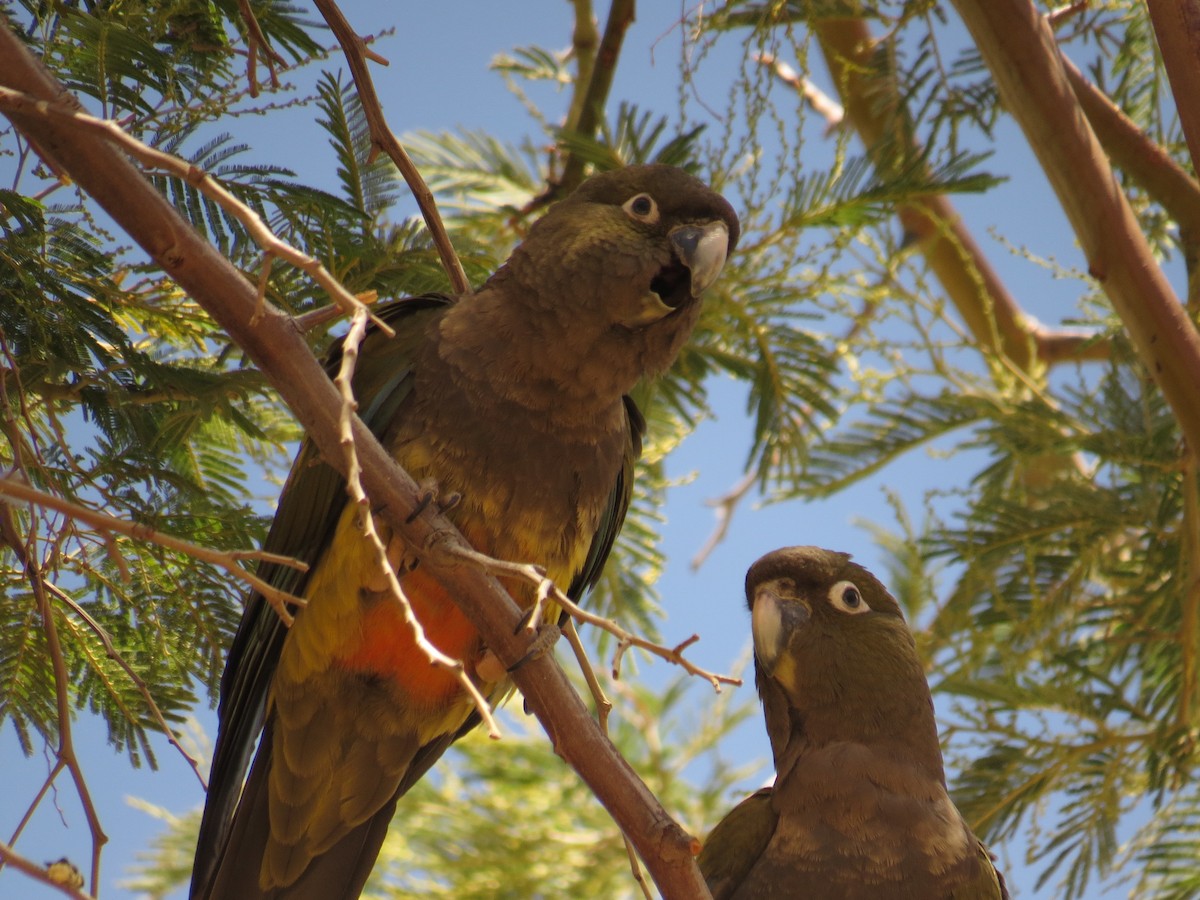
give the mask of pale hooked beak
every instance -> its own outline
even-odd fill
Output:
[[[681,262],[691,271],[691,295],[698,298],[718,277],[726,261],[729,243],[729,231],[724,221],[716,221],[703,226],[692,224],[680,226],[669,233],[669,238]]]
[[[766,582],[755,590],[752,608],[752,631],[755,656],[767,675],[771,675],[782,653],[786,650],[790,636],[796,627],[808,621],[812,613],[805,602],[796,600],[785,602],[778,594],[774,582]]]

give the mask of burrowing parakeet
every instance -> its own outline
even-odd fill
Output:
[[[899,607],[881,582],[843,553],[802,546],[776,550],[755,562],[746,576],[746,596],[751,612],[756,679],[776,768],[776,782],[739,803],[711,832],[698,861],[715,900],[792,897],[832,900],[1007,900],[1007,889],[988,852],[966,824],[947,792],[931,696],[913,638]]]
[[[497,558],[538,563],[576,599],[597,580],[625,516],[644,424],[628,393],[640,379],[670,366],[699,318],[701,293],[715,280],[737,240],[740,225],[730,204],[697,179],[674,167],[650,164],[594,175],[536,222],[505,264],[475,293],[454,299],[433,295],[398,301],[377,310],[397,334],[372,330],[362,343],[353,385],[361,418],[416,480],[435,479],[441,494],[462,497],[448,514],[475,548]],[[375,861],[398,800],[456,739],[478,723],[472,703],[450,672],[431,666],[390,593],[339,476],[306,440],[292,466],[265,548],[311,563],[307,575],[269,564],[260,570],[272,584],[308,599],[288,630],[260,596],[251,595],[222,677],[218,737],[193,874],[192,900],[268,898],[357,898]],[[404,543],[377,520],[392,565],[429,639],[445,653],[460,660],[486,696],[495,702],[511,689],[497,665],[480,667],[487,651],[479,635]],[[535,600],[526,584],[505,583],[523,607]],[[260,731],[263,736],[244,786],[242,782]],[[336,345],[327,364],[332,374],[341,360]]]

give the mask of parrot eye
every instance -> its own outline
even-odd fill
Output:
[[[862,596],[858,588],[850,581],[841,581],[833,586],[828,595],[830,603],[841,612],[852,615],[862,614],[870,611],[870,607]]]
[[[659,220],[659,213],[657,204],[648,193],[639,193],[624,203],[622,209],[634,219],[655,225]]]

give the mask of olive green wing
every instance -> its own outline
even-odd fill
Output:
[[[206,897],[226,845],[245,776],[265,720],[268,692],[287,630],[261,594],[251,591],[239,629],[232,642],[221,681],[218,731],[193,871],[192,898]],[[453,300],[432,294],[382,304],[374,313],[397,332],[391,339],[380,329],[370,328],[361,345],[353,385],[361,419],[377,437],[387,431],[411,389],[412,359],[426,327]],[[263,549],[315,565],[329,540],[347,500],[344,477],[323,461],[313,442],[304,439],[281,494],[277,511]],[[308,575],[291,567],[262,562],[257,569],[258,576],[277,589],[299,596],[304,591]],[[342,361],[341,341],[334,345],[324,364],[327,372],[334,377]]]
[[[623,398],[628,425],[629,439],[626,448],[623,465],[609,498],[581,569],[574,577],[566,593],[572,599],[578,601],[587,590],[594,586],[601,576],[605,564],[624,522],[632,498],[636,463],[641,455],[646,427],[646,422],[635,402],[628,395]]]
[[[734,893],[766,850],[776,830],[778,815],[772,804],[772,788],[762,788],[742,801],[718,823],[709,835],[698,858],[698,865],[715,900],[722,900]]]

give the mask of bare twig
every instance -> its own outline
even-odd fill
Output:
[[[568,619],[562,631],[571,648],[593,698],[596,703],[597,719],[603,733],[607,735],[608,731],[607,725],[613,706],[600,685],[575,626],[574,620]]]
[[[194,772],[202,788],[207,789],[207,782],[200,768],[200,762],[187,751],[167,722],[161,710],[152,696],[146,683],[116,649],[109,634],[89,613],[64,591],[52,582],[46,581],[45,586],[60,602],[72,609],[85,623],[100,641],[105,650],[107,657],[117,663],[135,685],[162,732],[169,742],[182,756]]]
[[[249,84],[249,94],[252,98],[258,96],[256,66],[258,53],[260,48],[266,60],[273,88],[278,86],[278,79],[275,69],[276,65],[286,69],[287,65],[283,57],[272,48],[266,38],[248,0],[238,0],[238,8],[248,33],[248,65],[247,76]]]
[[[823,91],[809,79],[804,77],[791,66],[770,53],[760,53],[753,56],[756,62],[772,66],[777,79],[799,91],[812,109],[820,115],[827,123],[826,136],[843,123],[845,116],[845,108]]]
[[[54,675],[59,739],[57,755],[71,775],[92,836],[91,890],[94,895],[99,889],[101,851],[108,838],[100,821],[74,746],[70,698],[69,677],[54,618],[54,613],[44,588],[44,581],[34,548],[36,544],[36,532],[31,525],[25,562],[25,568],[33,594],[36,599]]]
[[[255,211],[237,199],[202,169],[179,158],[150,147],[125,132],[114,122],[94,117],[65,106],[51,104],[0,86],[0,110],[70,120],[74,126],[91,131],[119,146],[148,169],[163,171],[190,184],[244,225],[250,237],[270,256],[281,258],[312,277],[336,303],[348,312],[363,307],[363,303],[346,289],[319,261],[276,237]],[[378,327],[391,334],[391,327],[380,320],[374,320]]]
[[[597,720],[602,733],[609,736],[608,723],[612,705],[601,686],[581,641],[573,619],[568,619],[562,631],[566,637],[589,689],[596,704]],[[622,832],[622,838],[630,866],[632,876],[647,900],[652,900],[652,895],[646,882],[634,847],[628,837]]]
[[[295,325],[303,334],[315,328],[333,321],[345,315],[345,310],[335,304],[330,304],[293,317]],[[373,290],[357,295],[364,304],[370,305],[375,303],[378,299],[378,293]]]
[[[574,27],[572,35],[572,49],[576,64],[576,80],[570,106],[565,121],[565,129],[576,131],[585,103],[585,91],[582,86],[590,84],[594,67],[600,36],[597,30],[591,0],[572,0],[574,11]]]
[[[268,378],[294,412],[324,458],[339,471],[343,466],[338,415],[340,396],[288,317],[269,305],[252,327],[258,301],[252,284],[194,230],[117,149],[65,118],[40,115],[29,107],[8,112],[17,128],[31,136],[149,255],[223,327]],[[634,844],[666,900],[704,898],[710,896],[694,861],[695,840],[673,820],[613,745],[607,740],[551,654],[544,654],[518,667],[511,675],[548,734],[553,747],[576,770]],[[429,563],[429,569],[503,664],[512,666],[528,649],[528,636],[517,633],[522,611],[496,579],[472,566],[440,567],[422,551],[429,543],[463,539],[434,503],[412,516],[421,506],[422,490],[397,464],[356,416],[351,425],[362,470],[362,482],[381,518]],[[0,29],[0,86],[72,108],[78,104],[8,29]]]
[[[335,383],[341,398],[339,423],[346,470],[347,491],[352,501],[359,506],[362,535],[373,545],[379,571],[385,576],[392,597],[400,604],[406,622],[413,633],[415,643],[432,665],[450,671],[472,699],[492,739],[499,739],[501,734],[490,705],[470,678],[462,661],[444,654],[428,638],[388,558],[387,547],[375,526],[369,500],[363,488],[360,476],[361,470],[352,429],[352,422],[357,405],[352,388],[352,380],[361,341],[365,335],[368,319],[364,312],[358,310],[353,317],[350,329],[342,342],[342,359]]]
[[[85,522],[103,532],[116,532],[137,540],[148,541],[217,566],[249,584],[264,596],[287,626],[293,622],[286,605],[304,606],[304,600],[275,588],[238,564],[238,560],[252,560],[272,563],[306,571],[308,566],[300,560],[261,551],[221,551],[188,542],[144,525],[121,520],[33,488],[28,485],[10,478],[0,478],[0,494],[45,508],[54,510],[74,519]]]
[[[716,508],[717,523],[713,531],[689,564],[694,571],[699,569],[727,534],[737,507],[756,481],[757,473],[752,471],[744,474],[740,480],[725,494],[712,500],[706,501],[706,505]]]
[[[601,629],[617,638],[618,646],[614,657],[613,672],[614,678],[619,677],[619,660],[629,648],[635,647],[681,667],[689,674],[707,680],[719,694],[722,684],[741,686],[742,680],[725,675],[712,673],[693,664],[682,655],[682,651],[699,640],[699,635],[693,635],[673,648],[658,644],[624,629],[616,622],[585,610],[560,591],[540,566],[497,560],[467,546],[449,541],[436,541],[428,548],[437,556],[466,561],[493,575],[501,575],[519,578],[536,587],[538,595],[558,605],[574,619]],[[528,628],[537,628],[536,604],[535,613],[528,616]]]
[[[333,0],[313,0],[339,42],[349,65],[369,129],[373,146],[387,154],[398,168],[416,201],[456,294],[470,294],[472,289],[444,226],[431,191],[413,162],[388,126],[367,65],[367,58],[386,66],[386,60],[370,51]]]
[[[95,900],[94,894],[87,894],[76,888],[69,883],[52,877],[46,865],[38,865],[20,854],[11,846],[0,842],[0,860],[11,864],[16,869],[28,876],[60,891],[66,896],[79,900]]]

